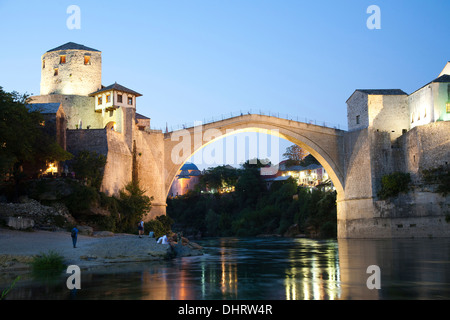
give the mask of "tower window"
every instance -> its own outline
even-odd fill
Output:
[[[446,103],[446,113],[450,113],[450,101]]]
[[[360,124],[360,115],[357,115],[356,118],[356,124]]]
[[[99,96],[98,99],[98,105],[102,105],[102,96]]]
[[[132,105],[133,103],[133,99],[134,98],[130,97],[128,99],[128,105]]]
[[[54,71],[54,76],[57,76],[58,74],[58,68],[55,68]]]
[[[66,62],[66,56],[65,55],[61,55],[60,58],[60,64],[65,64]]]
[[[111,95],[109,94],[107,95],[106,96],[106,103],[110,103],[111,101]]]
[[[122,97],[123,99],[122,94],[119,94],[118,93],[117,98],[118,103],[122,103],[123,102]]]
[[[92,56],[86,55],[84,57],[84,65],[90,65],[90,57]]]
[[[45,60],[46,59],[42,60],[42,67],[44,70],[45,66]]]

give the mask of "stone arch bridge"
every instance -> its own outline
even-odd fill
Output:
[[[298,145],[312,154],[323,166],[330,176],[340,198],[344,195],[343,146],[342,147],[344,131],[316,125],[259,114],[247,114],[205,124],[200,124],[192,127],[166,133],[164,137],[165,177],[165,189],[167,194],[180,167],[194,154],[199,151],[206,145],[224,137],[244,132],[253,132],[269,134],[283,138]]]
[[[148,195],[153,197],[152,208],[146,219],[166,214],[166,200],[171,185],[180,167],[194,154],[213,141],[242,132],[257,132],[278,136],[298,145],[312,154],[322,165],[328,173],[337,191],[337,208],[338,238],[376,238],[450,236],[450,224],[445,220],[450,211],[450,198],[427,189],[415,189],[408,193],[392,200],[382,200],[377,196],[383,175],[398,171],[411,173],[413,181],[420,181],[420,168],[432,168],[448,157],[448,136],[450,122],[444,121],[416,127],[399,136],[392,136],[396,133],[369,126],[348,131],[260,114],[248,114],[165,133],[159,130],[141,130],[131,124],[127,134],[105,129],[89,130],[67,130],[67,144],[70,152],[75,153],[79,150],[92,150],[107,155],[107,161],[101,189],[108,194],[115,194],[131,180],[136,168],[141,185]]]

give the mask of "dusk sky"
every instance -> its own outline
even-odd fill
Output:
[[[213,0],[167,1],[0,1],[2,39],[0,54],[0,85],[4,90],[39,95],[41,57],[46,51],[68,42],[75,42],[102,51],[102,82],[105,86],[116,82],[144,95],[137,100],[137,112],[151,118],[151,126],[156,129],[170,127],[243,111],[289,114],[294,118],[315,120],[319,123],[325,122],[347,129],[346,101],[355,89],[401,89],[409,94],[437,77],[450,57],[450,42],[448,38],[449,0],[417,1],[382,0],[324,1]],[[69,5],[77,5],[81,11],[81,29],[68,29],[66,22],[70,15],[66,12]],[[366,11],[370,5],[377,5],[381,11],[380,29],[369,29],[366,23],[371,14]]]

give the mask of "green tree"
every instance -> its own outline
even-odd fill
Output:
[[[308,152],[299,146],[294,144],[286,149],[285,153],[283,153],[283,157],[287,158],[287,165],[290,166],[296,165],[300,165],[300,163],[308,154]]]
[[[150,211],[151,207],[151,202],[153,199],[153,197],[149,197],[145,195],[146,191],[141,189],[138,181],[134,182],[134,181],[127,184],[124,189],[119,192],[120,196],[119,200],[120,214],[120,225],[123,231],[127,231],[132,232],[136,230],[138,222],[142,219],[144,215]]]
[[[74,159],[72,163],[72,167],[75,173],[76,177],[80,179],[85,181],[88,186],[91,186],[99,190],[103,179],[103,174],[106,163],[106,157],[103,155],[97,153],[84,150],[79,152]]]
[[[16,189],[15,196],[17,196],[18,186],[25,177],[36,173],[45,168],[47,161],[64,161],[69,159],[73,156],[57,144],[55,133],[49,126],[44,125],[44,119],[39,109],[34,108],[27,104],[28,95],[21,95],[16,92],[9,93],[4,91],[0,86],[0,175],[2,178],[9,177]]]
[[[250,159],[243,163],[241,165],[243,169],[259,168],[269,166],[271,165],[271,161],[268,159],[263,159],[253,158],[255,159]]]
[[[198,186],[200,190],[212,189],[219,190],[222,188],[232,187],[236,185],[239,175],[239,170],[228,166],[217,166],[219,167],[209,168],[201,177]]]
[[[257,204],[258,199],[265,190],[265,187],[261,177],[259,169],[255,168],[248,168],[242,171],[240,177],[236,185],[235,192],[238,200],[240,204],[244,207],[251,206],[249,207],[253,207]]]
[[[381,187],[377,195],[379,198],[384,200],[390,197],[395,197],[400,193],[404,193],[408,192],[410,183],[411,183],[411,178],[409,173],[398,172],[394,172],[394,173],[383,176],[381,182]]]

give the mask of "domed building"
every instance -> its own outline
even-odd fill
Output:
[[[169,192],[169,197],[175,197],[185,195],[188,191],[193,190],[198,183],[201,175],[201,172],[195,164],[191,163],[185,163],[180,169],[177,174],[172,184],[171,188]]]

